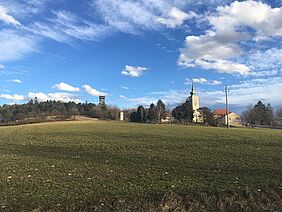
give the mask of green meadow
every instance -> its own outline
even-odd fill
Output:
[[[278,210],[282,208],[282,131],[276,130],[250,129],[231,129],[195,126],[138,124],[122,122],[90,121],[73,121],[0,128],[0,211],[101,211],[174,211],[247,210],[251,211],[266,210]]]

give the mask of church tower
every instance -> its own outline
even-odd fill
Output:
[[[197,111],[199,108],[199,97],[198,97],[194,87],[194,83],[192,83],[192,88],[190,94],[191,96],[190,97],[191,107],[193,111]]]
[[[200,107],[199,102],[199,98],[196,92],[194,87],[194,83],[192,81],[192,88],[191,90],[189,99],[190,107],[192,111],[192,122],[195,123],[202,123],[203,121],[203,115],[199,110]]]

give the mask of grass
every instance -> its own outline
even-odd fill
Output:
[[[202,210],[242,208],[274,210],[282,206],[282,131],[250,129],[230,129],[174,125],[154,125],[113,122],[91,121],[40,124],[0,128],[0,209],[8,211],[23,210],[121,210],[160,210],[173,209],[178,210],[191,208],[196,211]]]

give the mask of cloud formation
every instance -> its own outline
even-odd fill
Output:
[[[89,85],[83,85],[82,87],[84,88],[87,93],[91,95],[96,97],[101,96],[105,96],[109,95],[107,93],[101,92],[93,88]]]
[[[85,41],[89,41],[97,40],[103,37],[109,32],[109,27],[104,25],[94,23],[94,22],[84,20],[80,17],[70,12],[61,10],[59,11],[54,11],[52,15],[55,17],[42,21],[38,21],[24,28],[28,31],[34,34],[38,35],[61,42],[66,43],[71,43],[73,39],[77,39]]]
[[[238,32],[237,28],[241,26],[246,26],[250,27],[255,30],[256,34],[255,39],[262,39],[266,38],[270,36],[282,36],[282,24],[281,20],[282,14],[282,8],[272,8],[268,5],[259,1],[248,0],[242,2],[236,1],[229,5],[231,6],[221,6],[217,8],[218,15],[208,17],[209,22],[214,26],[215,31],[219,34],[234,33]]]
[[[33,93],[35,92],[29,92],[27,98],[25,99],[33,99],[37,98],[38,101],[41,102],[49,100],[52,100],[64,102],[74,102],[78,103],[82,101],[75,95],[67,93],[48,93],[48,94],[41,92]]]
[[[132,66],[126,65],[124,69],[121,73],[123,75],[129,76],[134,78],[141,77],[144,73],[144,72],[148,70],[148,68],[139,66]]]
[[[10,15],[8,13],[7,8],[4,8],[6,7],[0,5],[0,20],[8,24],[10,24],[16,26],[20,26],[21,24],[20,22]]]
[[[161,29],[163,25],[170,28],[174,28],[182,25],[185,21],[191,19],[197,15],[192,11],[185,12],[181,9],[192,3],[188,1],[170,1],[148,0],[99,0],[93,1],[92,5],[94,9],[99,11],[103,20],[107,25],[116,30],[126,33],[136,34],[145,30],[153,30],[153,31]]]
[[[213,86],[222,84],[222,82],[217,80],[208,80],[205,78],[195,78],[191,80],[190,79],[186,79],[185,85],[186,84],[191,84],[192,82],[202,84],[214,85]]]
[[[16,94],[10,95],[12,94],[0,94],[0,98],[8,100],[13,102],[17,102],[25,100],[25,97],[22,95]]]
[[[20,84],[22,83],[22,81],[18,79],[15,79],[11,80],[7,80],[8,82],[12,82]]]
[[[282,59],[281,61],[282,55],[282,49],[279,49],[275,47],[274,48],[270,48],[266,50],[259,50],[251,53],[247,55],[246,56],[243,60],[244,64],[245,63],[254,70],[251,75],[256,77],[269,76],[274,76],[278,74],[282,74]]]
[[[226,73],[246,75],[251,74],[253,68],[243,64],[239,63],[237,59],[245,56],[246,53],[242,46],[245,41],[254,42],[271,37],[280,36],[282,35],[282,24],[281,20],[282,14],[282,8],[272,8],[268,5],[264,3],[251,0],[240,2],[236,1],[227,6],[219,6],[215,14],[207,15],[205,18],[207,22],[211,25],[210,29],[206,30],[206,34],[194,36],[187,36],[185,43],[185,47],[181,49],[181,53],[179,57],[178,64],[187,67],[200,67],[206,69],[214,69],[221,73]],[[251,29],[255,32],[253,33],[248,29]]]
[[[74,87],[66,83],[62,82],[58,84],[55,84],[52,88],[58,89],[59,90],[72,92],[76,92],[80,91],[80,88],[76,87]]]
[[[175,28],[182,25],[184,22],[185,21],[192,18],[197,17],[197,15],[193,12],[186,13],[182,11],[175,7],[172,7],[168,14],[168,17],[166,18],[161,17],[157,18],[157,21],[162,24],[163,24],[169,28]]]
[[[121,88],[125,90],[129,90],[129,87],[125,86],[121,86]]]
[[[0,62],[4,62],[17,60],[21,59],[27,55],[37,51],[38,47],[38,39],[31,36],[25,34],[25,33],[7,29],[3,29],[5,30],[0,31],[0,47],[1,45],[0,52]]]
[[[160,8],[163,8],[165,3],[158,1],[141,1],[125,0],[127,1],[121,0],[98,0],[93,2],[94,8],[98,10],[105,23],[115,29],[122,32],[131,33],[135,34],[141,30],[147,29],[153,30],[158,25],[157,21],[157,16],[153,11],[160,11]]]

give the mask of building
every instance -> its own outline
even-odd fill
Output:
[[[105,96],[99,96],[99,105],[105,105]]]
[[[214,118],[216,126],[217,125],[227,125],[227,114],[225,109],[216,109],[213,113]],[[228,114],[229,124],[231,126],[242,126],[241,116],[233,112],[229,112]]]
[[[173,118],[171,112],[165,112],[163,115],[162,119],[161,117],[161,123],[172,123],[173,122]]]
[[[192,88],[190,94],[189,98],[188,96],[188,101],[190,105],[190,107],[192,111],[192,122],[195,123],[203,123],[204,121],[203,115],[201,111],[200,110],[199,96],[197,94],[194,87],[194,85],[192,82]]]
[[[122,110],[120,113],[120,121],[124,121],[124,112]]]

